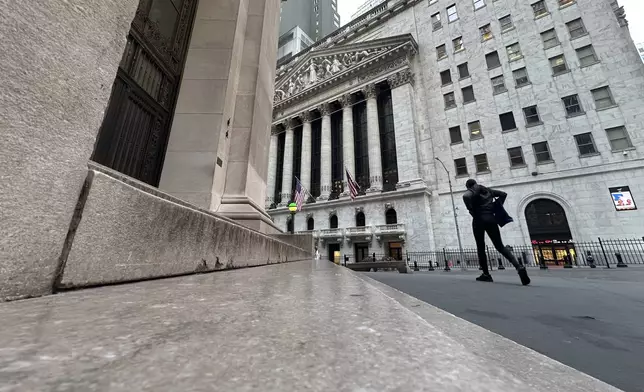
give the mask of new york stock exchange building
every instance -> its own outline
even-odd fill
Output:
[[[644,172],[641,153],[644,146],[644,69],[631,40],[623,11],[615,0],[579,2],[567,0],[546,0],[533,3],[507,0],[449,1],[445,0],[399,1],[386,1],[280,65],[277,70],[268,172],[266,208],[280,230],[313,233],[323,258],[344,255],[357,262],[369,256],[403,258],[406,252],[429,252],[458,248],[457,220],[464,248],[474,247],[470,217],[461,200],[468,177],[509,193],[506,208],[516,221],[502,230],[506,244],[534,249],[525,258],[541,255],[550,262],[583,252],[576,243],[605,239],[643,238],[644,218],[635,201],[644,195]],[[302,210],[292,216],[288,210],[298,179],[310,195]],[[345,169],[360,185],[359,197],[350,200]],[[453,186],[456,215],[454,219],[449,179]]]

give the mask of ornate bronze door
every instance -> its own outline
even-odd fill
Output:
[[[190,34],[194,17],[197,0],[141,0],[128,36],[126,48],[117,72],[105,118],[101,128],[92,159],[99,163],[154,186],[158,185],[162,167]]]

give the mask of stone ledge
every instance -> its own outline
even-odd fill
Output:
[[[68,385],[80,390],[131,391],[134,386],[142,390],[160,391],[216,390],[227,391],[508,391],[614,392],[615,388],[445,312],[326,261],[313,261],[108,287],[65,293],[45,298],[0,304],[0,347],[4,347],[2,387],[9,390],[31,390]]]
[[[304,239],[285,240],[260,233],[212,213],[204,211],[133,180],[109,175],[105,170],[99,171],[90,170],[86,186],[86,199],[82,198],[76,213],[80,212],[72,226],[59,268],[56,288],[63,289],[159,278],[164,277],[309,259],[312,254],[311,245]]]

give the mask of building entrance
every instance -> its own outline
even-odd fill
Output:
[[[533,248],[534,257],[538,262],[542,261],[548,264],[557,266],[559,265],[563,266],[568,258],[571,264],[576,261],[576,253],[571,232],[565,212],[561,205],[552,200],[546,199],[537,199],[526,206],[525,214]]]
[[[330,243],[332,244],[328,244],[328,260],[330,261],[339,263],[340,261],[340,244],[336,243]]]
[[[369,257],[369,251],[368,244],[366,243],[359,243],[355,244],[355,262],[360,262]]]
[[[398,261],[403,260],[402,245],[402,243],[398,242],[390,242],[388,245],[388,256]]]
[[[158,186],[177,96],[194,16],[197,0],[141,0],[127,38],[127,44],[113,86],[106,114],[98,136],[92,160],[154,186]]]

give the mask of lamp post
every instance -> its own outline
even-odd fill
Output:
[[[447,174],[449,186],[451,200],[456,230],[461,260],[461,265],[464,270],[465,268],[465,263],[459,227],[457,217],[457,213],[454,198],[453,191],[450,174],[449,170],[446,167],[442,160],[437,157],[435,158],[443,167]]]
[[[297,213],[297,204],[293,202],[291,202],[288,206],[291,216],[291,234],[294,234],[295,230],[295,220],[294,222],[296,211]]]

